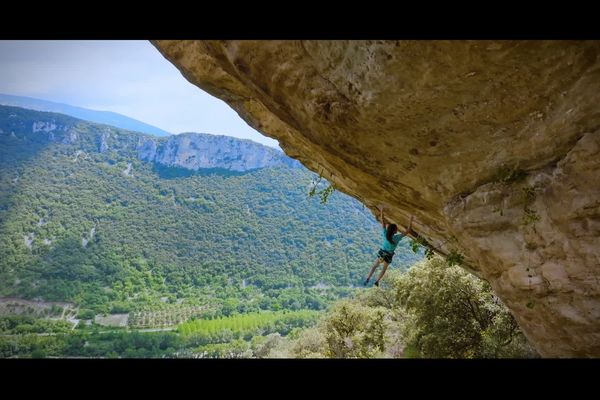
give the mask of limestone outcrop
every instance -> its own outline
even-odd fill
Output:
[[[137,147],[138,158],[145,161],[153,162],[167,166],[172,166],[194,170],[216,168],[240,172],[261,168],[284,166],[293,167],[302,167],[299,162],[287,156],[280,151],[248,140],[238,139],[233,137],[196,133],[184,133],[177,135],[173,135],[167,138],[154,138],[147,136],[140,136]]]

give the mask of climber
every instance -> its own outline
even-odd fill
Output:
[[[382,205],[380,217],[383,230],[383,247],[378,251],[378,256],[373,265],[363,285],[366,286],[377,267],[383,261],[383,269],[374,284],[375,286],[379,286],[380,281],[384,275],[394,255],[394,251],[402,238],[407,235],[411,230],[413,220],[413,216],[411,216],[408,228],[403,233],[397,233],[398,229],[396,224],[386,224],[383,213],[383,207]]]

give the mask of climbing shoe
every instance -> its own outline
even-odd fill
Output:
[[[379,287],[379,281],[377,281],[373,284],[378,287]]]

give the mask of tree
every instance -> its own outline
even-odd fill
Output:
[[[383,313],[379,312],[372,313],[374,310],[354,302],[342,301],[337,306],[324,322],[323,328],[326,342],[325,355],[334,358],[365,358],[376,357],[383,351],[384,343]]]
[[[449,266],[445,260],[437,256],[413,265],[408,272],[390,271],[386,277],[386,285],[360,292],[352,298],[338,301],[323,317],[316,327],[299,332],[294,332],[294,337],[280,343],[269,353],[276,356],[352,358],[359,357],[435,357],[446,358],[503,357],[519,358],[536,357],[536,352],[528,343],[509,311],[493,293],[489,284],[457,266]]]
[[[430,260],[421,261],[393,282],[398,302],[412,315],[406,336],[408,345],[417,350],[421,357],[474,358],[472,357],[529,357],[535,355],[535,351],[529,346],[509,311],[493,293],[489,284],[457,266],[450,266],[441,258],[436,256]]]

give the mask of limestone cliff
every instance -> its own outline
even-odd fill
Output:
[[[137,148],[139,159],[168,166],[174,166],[194,170],[205,168],[218,168],[241,172],[254,169],[279,166],[300,167],[300,163],[286,156],[281,151],[247,140],[243,140],[231,137],[196,133],[185,133],[171,136],[167,139],[157,139],[144,136],[140,136]]]
[[[185,133],[160,138],[128,131],[105,125],[91,123],[55,113],[42,113],[20,108],[0,105],[0,117],[7,134],[12,131],[12,136],[16,139],[15,130],[21,135],[28,132],[39,139],[54,142],[79,145],[82,150],[89,151],[93,149],[101,153],[117,150],[134,151],[138,159],[163,165],[195,170],[216,168],[239,172],[263,168],[283,166],[293,168],[302,168],[301,163],[287,156],[279,150],[248,140],[228,136],[197,133]],[[94,142],[93,146],[88,146],[89,141]],[[129,171],[125,174],[130,177]]]
[[[155,46],[193,83],[230,104],[252,127],[278,140],[286,153],[316,172],[321,172],[340,190],[360,199],[373,210],[385,203],[391,220],[404,225],[411,213],[417,217],[415,230],[442,254],[463,254],[465,267],[488,281],[514,314],[524,332],[543,356],[600,356],[600,150],[600,42],[509,41],[155,41]]]

